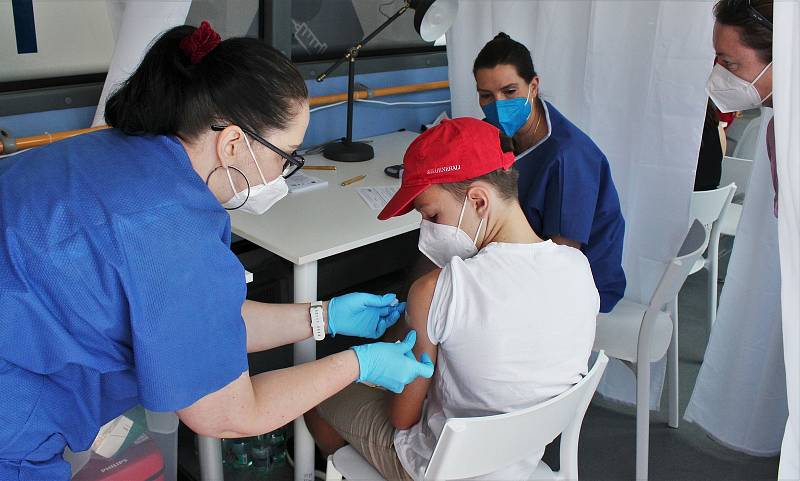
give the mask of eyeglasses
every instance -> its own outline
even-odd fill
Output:
[[[742,0],[739,4],[746,7],[747,13],[751,19],[760,24],[771,31],[773,30],[773,23],[762,14],[754,7],[752,5],[752,0]]]
[[[285,152],[256,133],[249,129],[239,126],[242,131],[264,146],[277,154],[285,160],[281,175],[286,180],[302,168],[305,162],[304,157],[300,155],[295,151],[290,154]],[[212,125],[211,128],[214,131],[222,131],[230,125]]]

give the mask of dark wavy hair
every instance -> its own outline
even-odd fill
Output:
[[[760,59],[766,63],[772,62],[772,44],[773,0],[719,0],[714,7],[714,16],[719,24],[737,27],[742,41],[746,46],[756,51]]]
[[[181,41],[196,30],[194,26],[178,26],[167,31],[153,44],[134,73],[109,97],[105,109],[105,119],[108,124],[130,135],[161,134],[190,139],[209,129],[213,123],[232,123],[257,132],[267,132],[284,128],[308,97],[308,90],[300,73],[286,57],[260,40],[248,38],[231,38],[221,42],[195,65],[180,47]]]

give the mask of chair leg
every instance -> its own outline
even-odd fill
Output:
[[[648,477],[649,445],[649,404],[650,382],[650,365],[649,358],[644,358],[637,363],[636,396],[636,481],[646,481]]]
[[[669,412],[668,421],[668,425],[673,428],[679,428],[679,350],[678,339],[678,300],[677,297],[671,302],[670,309],[673,322],[673,331],[671,341],[669,346],[667,362],[668,380],[668,405]]]
[[[718,221],[712,229],[708,250],[708,259],[706,263],[706,267],[708,271],[708,315],[709,335],[716,319],[717,307],[717,298],[718,270],[720,253],[719,252],[719,241],[720,237]]]
[[[709,336],[715,322],[718,304],[718,296],[717,291],[718,285],[718,255],[713,256],[709,255],[708,268],[708,311],[707,318],[708,320]]]
[[[332,460],[334,456],[328,456],[327,460],[326,471],[326,478],[325,476],[326,481],[341,481],[343,478],[343,476],[335,467]]]

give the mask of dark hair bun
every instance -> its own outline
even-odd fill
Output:
[[[486,68],[491,69],[499,65],[511,65],[515,67],[519,76],[523,78],[526,82],[530,83],[536,75],[530,52],[527,47],[521,43],[514,40],[504,32],[500,32],[482,48],[475,60],[473,66],[473,75],[480,69]]]

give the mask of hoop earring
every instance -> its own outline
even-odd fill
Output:
[[[230,211],[238,209],[242,207],[247,201],[249,199],[251,188],[249,181],[242,171],[235,167],[231,166],[227,167],[227,168],[220,165],[216,167],[211,171],[207,177],[206,181],[206,185],[208,186],[211,175],[219,169],[232,169],[239,173],[244,178],[247,185],[247,191],[245,200],[239,205],[233,208],[223,207],[227,210]],[[233,189],[235,198],[236,194],[235,188],[231,188]]]

